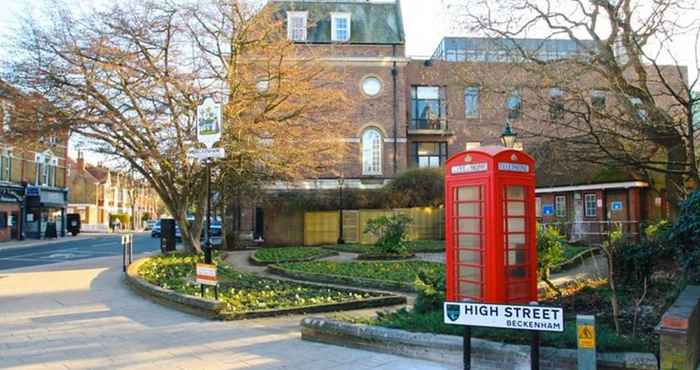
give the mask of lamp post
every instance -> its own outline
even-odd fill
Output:
[[[517,137],[517,133],[513,132],[511,123],[508,118],[505,123],[505,126],[501,134],[500,138],[502,145],[510,149],[514,148],[516,141]]]
[[[344,236],[343,231],[343,198],[344,176],[340,175],[342,176],[338,179],[339,189],[339,237],[337,241],[338,244],[345,244]]]

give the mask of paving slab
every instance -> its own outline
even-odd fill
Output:
[[[299,331],[300,316],[294,316],[231,322],[211,321],[176,311],[141,298],[124,286],[121,268],[121,257],[104,257],[11,270],[0,271],[0,368],[11,369],[224,369],[278,370],[379,369],[426,370],[451,369],[446,365],[341,347],[301,341]]]

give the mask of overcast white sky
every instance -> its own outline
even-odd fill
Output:
[[[459,31],[452,24],[454,20],[445,4],[457,1],[457,0],[401,0],[407,41],[406,49],[408,56],[417,57],[426,57],[432,55],[442,37],[447,35],[456,36],[470,36]],[[0,0],[0,40],[5,39],[15,26],[17,15],[32,11],[46,4],[46,0]],[[674,55],[682,65],[695,66],[694,49],[694,35],[688,35],[674,40]],[[77,7],[87,7],[95,3],[112,3],[108,0],[57,0],[64,1]],[[683,15],[686,21],[700,20],[700,12],[694,11]],[[695,77],[695,68],[689,68],[691,80]],[[468,4],[468,0],[458,0],[460,4]],[[671,60],[662,62],[672,64]]]

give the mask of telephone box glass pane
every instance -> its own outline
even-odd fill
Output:
[[[508,200],[524,200],[525,198],[525,190],[524,186],[507,186],[506,189],[506,196]]]
[[[458,232],[463,233],[481,233],[481,220],[477,218],[478,219],[458,219]]]
[[[505,213],[509,216],[524,216],[525,214],[525,203],[520,201],[510,201],[508,202],[507,203],[507,213]]]
[[[522,265],[526,263],[526,251],[524,250],[509,250],[508,253],[508,265],[512,266],[517,265]]]
[[[480,265],[482,261],[481,260],[481,251],[460,250],[459,253],[459,262],[462,263],[470,264],[475,265]]]
[[[521,249],[525,248],[525,235],[523,234],[509,234],[507,237],[508,245],[508,249]]]
[[[529,285],[526,283],[521,283],[519,284],[510,284],[508,287],[508,293],[509,297],[513,298],[516,297],[526,297],[528,294]]]
[[[480,186],[464,186],[466,187],[461,187],[457,189],[457,201],[477,201],[481,200]]]
[[[460,280],[466,280],[478,282],[481,282],[481,269],[476,267],[472,267],[461,265],[459,267],[459,276]]]
[[[458,235],[458,248],[479,249],[481,248],[481,235]]]
[[[507,232],[512,233],[521,233],[525,231],[525,219],[523,218],[519,218],[511,217],[507,219]]]
[[[508,267],[510,279],[511,278],[516,279],[520,279],[528,277],[527,276],[527,271],[525,267],[521,266],[516,266],[518,267]]]
[[[457,217],[481,217],[481,203],[460,203],[457,207]]]
[[[462,298],[481,298],[481,285],[479,284],[470,283],[464,282],[460,282],[459,287],[459,296]]]

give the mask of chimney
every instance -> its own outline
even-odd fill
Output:
[[[78,151],[77,166],[79,170],[84,172],[86,169],[84,157],[82,151]]]

